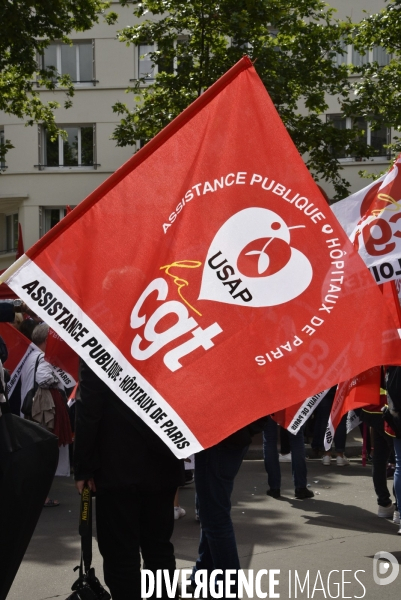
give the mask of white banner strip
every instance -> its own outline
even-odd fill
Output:
[[[7,280],[7,284],[71,347],[129,408],[139,416],[162,440],[178,458],[185,458],[203,449],[200,443],[177,413],[157,391],[130,363],[102,331],[62,289],[53,281],[32,261],[28,260]],[[96,358],[91,357],[92,350],[96,352]]]
[[[354,429],[362,422],[359,417],[355,412],[354,410],[350,410],[347,415],[346,428],[347,435],[349,433]]]
[[[62,385],[66,388],[70,388],[75,387],[76,383],[77,383],[73,377],[68,373],[61,368],[56,365],[52,364],[51,366],[52,366],[54,373],[59,380]]]
[[[313,396],[306,399],[300,407],[296,414],[294,416],[290,424],[288,425],[287,430],[295,435],[306,421],[311,415],[315,409],[326,395],[330,388],[329,388]]]
[[[329,419],[325,434],[324,443],[325,450],[328,451],[331,449],[333,441],[334,435],[334,429],[332,421],[330,415]]]
[[[18,364],[11,375],[9,381],[7,385],[7,389],[8,397],[10,397],[14,390],[20,378],[22,369],[27,359],[31,354],[34,350],[38,350],[37,346],[31,342]]]

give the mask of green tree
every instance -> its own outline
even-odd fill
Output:
[[[374,60],[358,66],[353,66],[351,72],[359,77],[353,85],[354,92],[344,104],[343,109],[345,113],[350,116],[356,115],[364,117],[370,124],[373,130],[377,130],[383,127],[393,128],[397,131],[401,131],[401,0],[389,0],[387,6],[378,13],[368,16],[349,30],[349,41],[362,55],[371,50],[379,48],[384,49],[388,56],[388,64]],[[401,140],[395,136],[388,145],[388,153],[392,154],[401,152]]]
[[[53,138],[60,132],[56,126],[53,112],[60,104],[55,101],[43,102],[36,85],[52,90],[57,86],[65,87],[66,96],[65,107],[70,105],[74,90],[71,80],[68,76],[61,76],[56,73],[54,68],[39,69],[37,58],[54,39],[69,44],[68,35],[73,31],[83,31],[91,28],[93,24],[99,20],[99,16],[103,14],[109,23],[114,22],[117,16],[112,12],[104,14],[110,3],[100,0],[47,0],[43,1],[27,0],[3,0],[0,4],[0,21],[1,25],[0,46],[0,111],[26,120],[27,124],[42,123],[46,126]],[[7,140],[0,148],[0,159],[3,158],[8,149],[12,147],[11,142]]]
[[[345,148],[350,152],[364,155],[366,151],[361,145],[355,130],[339,130],[321,117],[328,107],[326,97],[335,95],[341,100],[346,99],[350,89],[347,66],[338,64],[337,53],[343,53],[342,39],[351,25],[334,20],[333,10],[320,0],[144,0],[134,3],[134,14],[141,19],[138,24],[124,29],[119,34],[119,40],[128,44],[144,44],[155,43],[155,50],[148,55],[158,70],[154,80],[146,86],[147,77],[141,77],[131,89],[136,95],[137,105],[132,110],[120,102],[114,105],[113,110],[122,116],[113,136],[119,146],[124,146],[146,141],[151,138],[246,53],[256,62],[255,67],[300,153],[307,157],[307,163],[316,179],[332,182],[339,198],[347,194],[348,184],[340,174],[341,166],[337,158]],[[300,110],[301,105],[308,110]]]

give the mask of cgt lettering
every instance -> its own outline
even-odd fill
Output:
[[[137,360],[143,361],[149,359],[169,343],[190,332],[192,333],[192,337],[178,346],[167,352],[164,356],[163,360],[168,369],[173,372],[182,367],[180,360],[196,349],[202,347],[207,350],[214,346],[213,338],[223,331],[217,323],[213,323],[205,329],[200,328],[194,318],[190,317],[187,307],[183,303],[176,301],[165,301],[168,294],[168,284],[163,278],[157,278],[150,283],[140,297],[132,310],[130,324],[132,329],[138,329],[144,326],[143,336],[136,334],[131,346],[131,354]],[[157,300],[162,303],[151,315],[141,314],[144,302],[153,292],[157,292]],[[176,323],[163,332],[157,332],[158,324],[165,316],[173,313],[177,319]],[[143,348],[143,340],[150,343]]]
[[[208,264],[210,268],[216,271],[217,278],[221,281],[223,286],[228,286],[230,295],[235,299],[239,298],[244,302],[249,302],[253,297],[247,288],[238,289],[243,281],[239,278],[231,279],[228,278],[232,276],[236,276],[235,268],[228,264],[227,258],[222,260],[218,258],[223,253],[220,251],[209,259]]]

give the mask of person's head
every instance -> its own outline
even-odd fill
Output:
[[[32,335],[33,331],[38,325],[38,323],[32,319],[24,319],[21,324],[19,328],[19,331],[30,340],[32,341]]]
[[[46,323],[42,323],[35,327],[32,333],[32,342],[39,348],[45,352],[47,339],[49,331],[49,327]]]

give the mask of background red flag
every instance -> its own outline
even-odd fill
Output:
[[[343,416],[349,411],[364,407],[368,405],[380,405],[380,385],[381,371],[380,367],[374,367],[352,379],[339,384],[336,393],[333,403],[325,436],[325,449],[330,450],[335,432]]]
[[[24,248],[22,232],[21,224],[19,222],[18,224],[18,240],[16,256],[16,260],[22,256],[24,255]]]
[[[79,357],[73,349],[50,327],[46,345],[45,356],[44,355],[45,360],[55,367],[58,367],[57,372],[58,376],[62,378],[65,387],[69,388],[75,385],[78,378]]]
[[[8,395],[11,395],[20,377],[22,368],[25,363],[26,359],[33,350],[37,348],[29,339],[18,331],[15,327],[8,323],[0,323],[0,335],[4,340],[6,344],[8,352],[8,357],[4,364],[5,368],[9,371],[11,376],[8,384],[7,385]]]
[[[131,409],[141,416],[178,456],[185,456],[216,443],[248,422],[296,403],[378,364],[401,364],[401,358],[394,342],[399,337],[382,295],[315,184],[278,115],[250,60],[245,57],[50,231],[4,276],[8,284],[96,371]]]
[[[272,417],[277,423],[286,429],[291,433],[295,435],[313,413],[316,408],[326,395],[330,388],[329,388],[312,396],[297,404],[286,408],[280,411],[275,412]]]
[[[336,430],[344,414],[351,410],[363,407],[372,406],[380,407],[380,386],[381,380],[379,368],[373,368],[339,385],[336,394],[333,404],[326,432],[325,447],[329,449]],[[400,304],[397,291],[394,280],[379,286],[399,333],[401,332],[401,315]],[[401,341],[395,342],[401,352]]]

